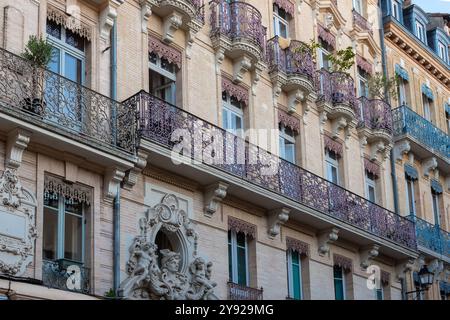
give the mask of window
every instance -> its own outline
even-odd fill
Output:
[[[423,42],[425,42],[425,29],[423,24],[417,20],[416,20],[415,24],[416,28],[416,36]]]
[[[297,300],[301,300],[303,295],[302,290],[302,276],[301,255],[296,251],[288,250],[287,253],[288,278],[288,284],[289,298]]]
[[[372,202],[376,203],[376,177],[373,173],[366,171],[366,175],[365,179],[366,183],[366,195],[368,200]]]
[[[398,20],[400,21],[400,5],[397,1],[393,0],[392,1],[392,16]]]
[[[223,109],[222,112],[222,124],[224,129],[236,135],[241,136],[243,135],[244,126],[243,125],[243,119],[244,115],[243,110],[243,104],[235,97],[229,95],[225,90],[222,94]]]
[[[228,233],[228,249],[229,271],[229,281],[237,284],[245,286],[249,286],[248,263],[248,241],[247,237],[244,233],[232,231],[230,230]]]
[[[154,53],[150,53],[149,57],[150,79],[150,93],[163,100],[167,102],[176,105],[176,76],[177,68],[175,64],[168,62],[165,58],[161,58]]]
[[[407,98],[407,90],[408,82],[405,80],[401,78],[399,78],[397,83],[397,87],[398,101],[400,104],[401,105],[408,105]]]
[[[431,109],[432,102],[427,96],[423,95],[422,96],[423,106],[424,118],[429,121],[432,122],[433,122],[432,117],[432,107]]]
[[[441,42],[439,40],[438,45],[438,54],[441,59],[445,61],[447,61],[448,57],[446,53],[446,49],[445,45]]]
[[[384,292],[383,287],[381,288],[375,288],[375,292],[376,300],[384,300]]]
[[[359,95],[362,97],[369,97],[368,77],[367,73],[362,70],[362,69],[358,67],[358,85]]]
[[[287,12],[282,8],[281,9],[278,5],[274,4],[273,7],[274,17],[273,15],[274,28],[274,32],[275,36],[279,36],[284,38],[288,38],[289,36],[289,16]]]
[[[406,177],[406,185],[407,189],[406,191],[407,201],[407,205],[408,211],[411,216],[415,216],[416,215],[415,202],[415,193],[414,180],[408,177]]]
[[[322,69],[330,70],[332,65],[331,66],[331,62],[329,59],[330,52],[334,50],[332,47],[325,42],[320,39],[319,44],[320,42],[321,47],[318,50],[319,65],[320,69],[324,68]]]
[[[295,164],[295,138],[294,131],[290,128],[280,124],[279,128],[280,134],[279,138],[280,150],[280,157],[287,161],[288,161]]]
[[[46,192],[44,195],[44,215],[43,238],[43,259],[50,260],[66,259],[80,263],[84,263],[84,250],[85,218],[86,206],[75,199],[66,198],[58,194]]]
[[[327,175],[327,179],[332,182],[336,184],[339,184],[339,156],[334,152],[326,148],[325,153],[326,165]]]
[[[361,15],[363,15],[363,11],[362,0],[353,0],[353,7],[357,13],[358,12]]]
[[[448,134],[450,134],[450,115],[447,111],[446,113],[446,117],[447,129]]]
[[[432,192],[432,205],[434,217],[434,221],[435,225],[439,226],[440,224],[440,218],[439,199],[439,194],[437,193],[432,189],[431,194]]]
[[[340,267],[335,265],[333,269],[334,273],[334,284],[335,296],[335,300],[345,300],[345,275],[342,267]]]

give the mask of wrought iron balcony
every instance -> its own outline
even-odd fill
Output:
[[[415,222],[416,230],[416,236],[418,245],[426,248],[441,255],[445,256],[450,257],[450,233],[445,231],[441,229],[439,225],[434,225],[424,220],[411,215],[407,217],[412,221]]]
[[[365,97],[360,97],[358,100],[360,110],[359,117],[359,127],[366,128],[375,131],[381,131],[385,132],[391,136],[393,132],[392,112],[390,105],[383,101],[378,99],[369,99]]]
[[[59,133],[84,144],[103,149],[112,154],[123,154],[127,157],[135,154],[136,112],[120,103],[87,88],[48,70],[38,68],[28,61],[3,49],[0,49],[0,112],[7,114]]]
[[[279,194],[289,199],[361,229],[376,236],[392,241],[399,245],[412,249],[416,249],[414,226],[413,222],[367,200],[308,171],[282,159],[226,131],[193,115],[163,101],[145,92],[141,91],[126,101],[126,105],[140,110],[140,138],[159,144],[170,151],[177,141],[172,141],[172,133],[179,129],[190,133],[192,137],[202,131],[204,137],[221,136],[223,143],[223,158],[232,160],[225,163],[206,162],[198,158],[199,154],[194,152],[195,148],[191,148],[191,158],[201,161],[222,171]],[[271,175],[262,171],[267,169],[268,164],[275,164],[276,170]]]
[[[90,270],[81,264],[61,259],[63,260],[53,261],[44,260],[42,268],[43,276],[42,280],[44,285],[51,288],[86,294],[90,294]]]
[[[213,0],[211,3],[211,38],[218,39],[224,36],[231,42],[231,46],[236,45],[236,49],[241,49],[262,59],[263,59],[266,46],[266,29],[262,23],[262,14],[253,6],[244,2],[235,1],[230,3],[225,0]]]
[[[359,13],[355,10],[353,10],[353,24],[356,30],[357,29],[358,29],[362,31],[366,31],[373,35],[373,28],[372,24],[368,22],[366,18],[364,17]]]
[[[263,289],[258,289],[245,286],[230,282],[228,282],[228,294],[229,300],[263,300]]]
[[[435,126],[430,122],[406,106],[401,106],[393,111],[393,121],[394,137],[410,136],[428,150],[435,154],[441,155],[445,159],[450,159],[450,136]]]

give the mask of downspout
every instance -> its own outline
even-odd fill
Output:
[[[114,199],[113,212],[113,286],[114,296],[117,297],[120,284],[120,185],[118,185],[116,195]],[[113,26],[111,30],[111,48],[110,55],[111,65],[111,91],[110,96],[113,101],[117,100],[117,25],[117,20],[115,17]]]
[[[390,156],[391,176],[392,180],[393,190],[394,210],[396,214],[400,214],[399,206],[398,187],[395,164],[394,154],[393,147],[390,152]],[[383,18],[382,13],[381,0],[378,1],[379,15],[380,37],[380,43],[382,50],[382,63],[383,73],[386,78],[390,78],[389,77],[387,69],[386,58],[385,53],[386,55],[384,36],[384,31]],[[389,98],[389,93],[385,87],[385,96],[389,102],[390,96]]]

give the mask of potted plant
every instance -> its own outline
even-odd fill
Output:
[[[41,114],[45,107],[45,102],[43,98],[43,81],[45,69],[52,59],[53,57],[53,49],[50,43],[46,40],[32,35],[29,39],[21,56],[31,63],[32,77],[32,89],[29,97],[25,98],[24,105],[24,109],[25,109],[36,114]]]

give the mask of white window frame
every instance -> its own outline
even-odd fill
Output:
[[[237,284],[239,283],[238,279],[237,248],[238,248],[237,241],[237,235],[236,231],[232,230],[230,231],[231,235],[231,242],[232,272],[231,278],[232,282]],[[246,277],[246,285],[248,288],[249,284],[249,265],[248,244],[248,239],[247,235],[243,235],[245,236],[245,244],[244,251],[245,249]]]
[[[447,62],[448,56],[446,56],[446,48],[444,44],[440,41],[438,41],[438,54],[442,60],[445,60],[443,61]]]
[[[392,15],[395,19],[400,20],[400,5],[397,1],[393,0],[392,1]]]
[[[226,123],[223,123],[223,114],[222,117],[222,124],[224,129],[229,132],[235,135],[242,137],[245,129],[244,128],[244,112],[242,102],[241,104],[241,108],[239,108],[235,106],[231,103],[231,97],[227,91],[226,93],[226,100],[222,100],[222,106],[230,115],[230,113],[241,119],[242,128],[240,129],[233,128],[232,117],[230,116],[229,115],[226,119]]]
[[[328,68],[325,68],[324,63],[324,57],[328,56],[331,53],[327,50],[323,48],[318,48],[319,65],[319,69],[324,69],[329,71],[331,68],[331,63],[327,58],[328,62]]]
[[[286,127],[282,124],[279,133],[280,153],[280,157],[285,160],[293,163],[294,165],[296,162],[296,139],[294,133],[294,131],[292,136],[287,133],[286,132]],[[292,145],[293,143],[293,157],[292,161],[288,159],[286,159],[286,141],[291,143]]]
[[[363,96],[367,98],[369,98],[368,85],[368,81],[359,71],[358,73],[358,85],[359,95],[360,97]],[[364,88],[362,88],[362,84],[364,84]]]
[[[406,181],[406,203],[408,211],[408,214],[411,215],[416,216],[415,199],[415,188],[414,184],[415,184],[414,180],[407,178]],[[411,207],[412,204],[412,209]]]
[[[418,20],[415,20],[416,36],[423,42],[425,42],[425,28],[423,24]]]
[[[362,16],[363,16],[363,5],[362,0],[353,0],[353,9],[357,12]]]
[[[432,112],[431,108],[430,101],[427,96],[423,95],[422,94],[423,110],[424,114],[424,118],[429,121],[432,122]]]
[[[369,189],[372,188],[373,188],[374,192],[374,197],[373,202],[376,203],[377,203],[377,184],[376,179],[370,179],[367,171],[365,171],[366,192],[366,196],[369,201],[373,201],[370,198],[370,193]]]
[[[170,91],[170,95],[171,99],[170,99],[169,103],[176,104],[176,77],[177,79],[176,71],[176,67],[174,64],[174,72],[170,72],[162,67],[162,58],[155,54],[156,58],[156,63],[153,63],[153,62],[149,60],[149,69],[154,72],[172,81],[171,83],[161,86],[155,89],[156,90],[164,90],[168,88]]]
[[[332,182],[338,185],[340,184],[340,179],[339,160],[337,159],[332,159],[330,156],[330,152],[327,147],[325,150],[325,155],[326,169],[327,177],[328,181]],[[337,180],[336,182],[332,181],[332,170],[330,170],[334,167],[336,170]],[[337,153],[336,156],[338,156]]]
[[[431,193],[432,197],[432,206],[434,218],[434,224],[436,225],[440,225],[440,211],[439,198],[439,194],[436,193],[432,191]]]
[[[293,251],[289,249],[287,253],[288,276],[288,290],[289,298],[294,298],[294,289],[292,263],[292,255]],[[298,300],[303,300],[303,288],[302,269],[302,265],[301,256],[299,253],[299,271],[300,291],[300,299]]]
[[[398,82],[397,91],[398,89],[399,100],[399,104],[402,105],[407,105],[406,84],[407,86],[406,80],[400,78]]]
[[[273,13],[274,31],[274,35],[277,36],[283,37],[280,32],[280,24],[283,24],[286,28],[286,37],[284,38],[289,38],[289,21],[288,21],[280,16],[279,13],[279,9],[280,9],[275,3]]]

